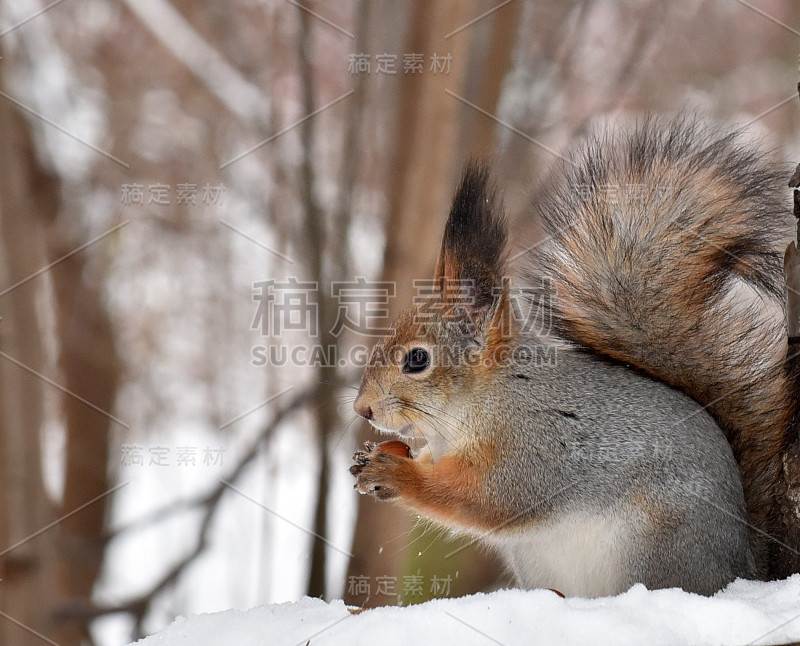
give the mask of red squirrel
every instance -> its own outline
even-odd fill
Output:
[[[800,389],[787,370],[783,296],[782,252],[793,228],[779,191],[782,181],[774,165],[734,134],[715,135],[688,118],[663,125],[651,119],[631,132],[589,139],[560,169],[560,176],[531,210],[545,236],[512,275],[507,264],[507,223],[487,166],[470,162],[454,197],[434,275],[434,301],[414,304],[398,318],[391,334],[376,345],[354,404],[355,411],[381,432],[426,441],[425,450],[410,457],[383,452],[370,445],[353,456],[357,490],[384,500],[396,500],[447,528],[477,537],[500,553],[522,587],[555,588],[569,595],[596,596],[620,593],[635,583],[712,594],[737,577],[768,577],[778,514],[773,496]],[[538,314],[534,326],[524,312]]]

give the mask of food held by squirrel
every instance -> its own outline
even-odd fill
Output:
[[[435,300],[413,305],[398,317],[391,334],[376,344],[355,401],[355,410],[381,432],[426,445],[412,460],[407,450],[370,445],[357,452],[351,469],[360,492],[399,502],[451,530],[477,537],[502,556],[522,588],[553,588],[568,595],[597,596],[621,593],[635,583],[712,594],[738,577],[770,578],[781,529],[774,494],[800,388],[787,367],[783,299],[782,252],[791,236],[792,222],[783,200],[780,168],[735,134],[718,134],[687,118],[665,123],[649,120],[626,133],[594,136],[570,156],[527,214],[544,236],[510,267],[506,219],[488,166],[469,162],[453,199],[434,275]]]
[[[403,457],[411,457],[411,448],[406,444],[398,440],[389,440],[377,444],[374,448],[379,453],[384,453],[396,455]]]

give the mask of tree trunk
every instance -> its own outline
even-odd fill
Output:
[[[781,562],[776,564],[775,572],[776,577],[784,578],[800,571],[800,414],[799,412],[793,425],[793,440],[783,455],[783,471],[786,491],[781,493],[781,499],[785,532],[785,537],[784,541],[789,549],[783,549],[780,553]],[[795,371],[800,379],[800,364]],[[795,350],[800,353],[800,346]]]
[[[337,311],[329,292],[330,277],[340,269],[325,263],[327,258],[333,259],[331,265],[344,264],[342,257],[348,250],[327,244],[325,227],[326,215],[318,205],[314,192],[315,176],[314,161],[315,121],[307,118],[300,127],[303,155],[300,170],[300,190],[303,213],[306,252],[311,276],[318,286],[318,316],[319,334],[311,343],[319,343],[324,350],[338,346],[338,339],[331,334]],[[313,597],[324,597],[326,592],[327,558],[327,546],[324,538],[328,532],[328,507],[330,479],[329,437],[338,423],[336,400],[336,363],[329,363],[318,366],[316,378],[320,386],[313,410],[320,463],[317,479],[311,558],[306,594]],[[316,108],[314,99],[315,89],[312,60],[313,42],[309,23],[311,19],[306,11],[299,11],[298,58],[303,89],[304,113],[311,114]],[[338,239],[346,242],[346,234]]]
[[[779,562],[774,564],[772,575],[782,578],[800,571],[800,402],[795,409],[788,446],[782,457],[783,473],[782,491],[777,492],[782,518],[784,535],[776,538],[781,544],[775,552]],[[800,251],[798,247],[800,232],[800,189],[795,188],[793,192],[794,202],[794,214],[798,219],[797,233],[794,241],[789,244],[785,254],[786,306],[788,339],[787,358],[787,368],[792,382],[800,384]],[[790,180],[789,185],[796,187],[800,182],[800,164]],[[800,94],[800,83],[797,90]]]
[[[94,585],[100,573],[104,550],[103,536],[109,499],[105,497],[111,486],[109,479],[109,436],[113,426],[123,430],[109,415],[113,413],[120,372],[112,325],[103,302],[101,287],[88,277],[83,255],[78,253],[58,264],[51,272],[56,308],[60,376],[65,389],[86,401],[82,401],[71,395],[61,394],[62,411],[66,430],[65,483],[59,515],[67,515],[91,501],[97,500],[66,519],[58,526],[58,583],[60,594],[66,603],[91,600]],[[87,635],[85,624],[62,615],[62,631],[72,643],[79,643],[81,638]],[[49,250],[51,262],[75,248],[56,232],[51,232]]]
[[[382,280],[396,282],[396,298],[391,301],[391,318],[411,303],[414,295],[413,279],[429,279],[432,275],[452,191],[463,160],[458,159],[458,124],[463,105],[444,90],[460,94],[465,78],[470,37],[469,28],[445,40],[445,36],[475,17],[474,3],[453,1],[432,3],[418,0],[411,7],[410,30],[403,51],[452,56],[450,74],[434,74],[428,67],[422,75],[398,77],[397,82],[402,83],[396,109],[393,157],[389,171],[391,182],[388,190],[389,214]],[[417,600],[404,594],[404,581],[400,575],[417,576],[419,544],[410,537],[409,513],[394,506],[360,496],[345,601],[352,605],[376,606]],[[445,554],[457,548],[451,543],[444,543],[430,551],[428,537],[424,542],[428,556],[437,552],[437,571],[432,570],[433,564],[423,566],[424,589],[429,590],[430,578],[444,574],[445,569],[456,564],[456,559],[439,568]],[[384,594],[389,587],[379,588],[378,581],[387,576],[395,578],[394,594]],[[460,553],[479,571],[482,557],[474,551]],[[478,590],[469,583],[458,589],[461,594]],[[365,428],[361,440],[373,438],[374,434]],[[352,584],[360,580],[369,585],[369,591]]]
[[[79,642],[66,640],[57,632],[52,613],[57,603],[57,587],[54,583],[56,530],[51,529],[34,536],[55,520],[54,510],[45,490],[42,474],[41,437],[46,384],[41,377],[46,369],[46,359],[42,345],[43,327],[35,300],[42,290],[41,278],[21,282],[46,265],[41,224],[38,213],[54,217],[57,206],[53,182],[37,168],[26,123],[8,102],[0,100],[0,122],[6,125],[0,135],[0,206],[0,353],[0,509],[0,643],[23,646],[43,644],[41,634],[57,640],[61,646],[70,646]]]
[[[491,22],[491,36],[485,58],[481,63],[482,74],[479,79],[480,85],[473,102],[491,115],[496,115],[503,82],[510,66],[512,53],[517,39],[522,11],[522,3],[513,2],[504,6],[488,18]],[[491,157],[496,154],[495,132],[499,125],[495,120],[470,109],[464,122],[467,129],[464,140],[468,155],[479,158]]]
[[[0,360],[0,429],[3,445],[0,479],[3,494],[0,523],[3,540],[2,573],[3,613],[64,646],[80,644],[89,635],[84,621],[70,621],[62,609],[73,600],[90,600],[101,566],[104,549],[102,538],[107,499],[84,505],[108,492],[108,433],[111,420],[103,411],[113,411],[119,372],[112,330],[97,284],[90,284],[85,271],[85,250],[68,256],[80,243],[71,243],[55,224],[60,208],[58,180],[38,166],[27,123],[4,101],[0,107],[0,122],[16,124],[0,137],[0,161],[6,172],[0,175],[0,237],[5,243],[1,265],[2,291],[53,263],[47,273],[55,300],[43,306],[54,307],[59,374],[49,376],[44,349],[45,327],[37,315],[46,280],[39,275],[0,296],[3,318],[0,345],[4,354]],[[64,487],[61,503],[57,508],[49,499],[43,482],[41,440],[45,389],[58,398],[66,433]],[[7,618],[0,626],[1,643],[42,643],[42,639]],[[7,549],[64,517],[62,521],[14,549]]]

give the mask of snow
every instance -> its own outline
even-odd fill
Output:
[[[800,639],[800,574],[785,580],[770,583],[738,580],[712,597],[703,597],[676,589],[650,591],[640,584],[619,596],[595,599],[563,598],[548,590],[505,590],[453,599],[441,599],[405,607],[382,607],[353,615],[342,601],[326,602],[305,597],[299,601],[261,606],[247,611],[234,610],[177,619],[166,630],[137,642],[137,646],[340,646],[398,646],[457,643],[461,646],[496,644],[569,644],[660,645],[778,644]]]

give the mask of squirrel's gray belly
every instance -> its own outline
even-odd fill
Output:
[[[523,527],[518,531],[489,539],[501,553],[513,572],[519,584],[526,588],[553,588],[569,596],[596,597],[616,594],[627,589],[632,584],[626,556],[635,540],[635,525],[626,514],[614,513],[592,514],[581,510],[559,515],[545,523]]]

